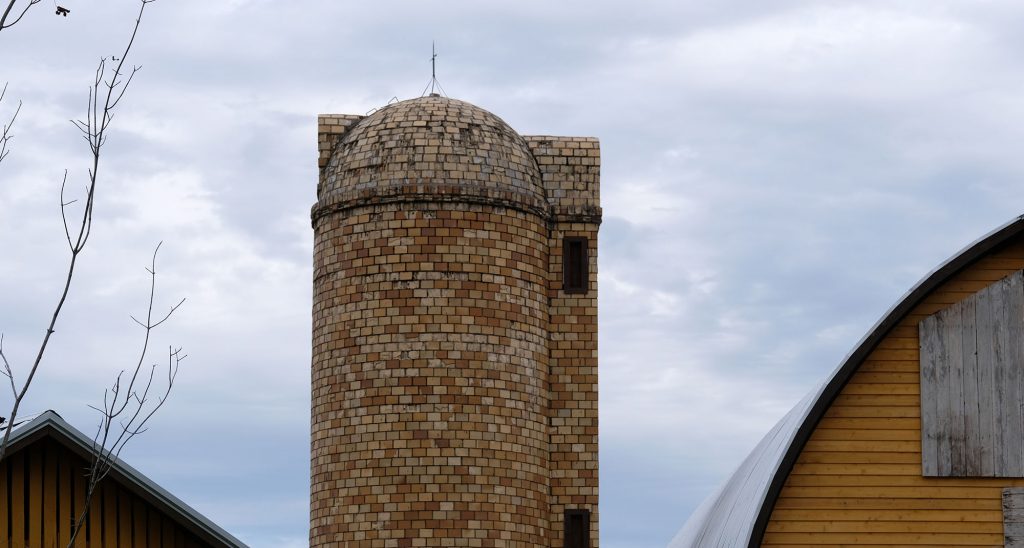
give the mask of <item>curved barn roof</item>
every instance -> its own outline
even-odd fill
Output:
[[[1020,216],[963,249],[923,278],[881,318],[824,383],[810,393],[773,427],[719,490],[713,494],[697,509],[670,544],[671,548],[759,546],[778,496],[796,460],[818,423],[837,396],[865,359],[885,336],[916,306],[936,288],[993,249],[1024,232],[1024,216]]]

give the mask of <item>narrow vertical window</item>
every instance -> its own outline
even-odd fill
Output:
[[[589,275],[587,250],[588,244],[587,237],[566,237],[563,241],[563,290],[568,293],[586,293],[588,289],[588,281]]]
[[[589,531],[590,511],[583,509],[574,509],[570,510],[565,510],[564,519],[565,526],[564,543],[564,548],[590,548]]]

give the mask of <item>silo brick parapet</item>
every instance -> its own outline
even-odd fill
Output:
[[[598,138],[586,137],[541,136],[523,136],[538,164],[552,216],[558,221],[569,221],[577,219],[589,222],[600,222],[601,215],[600,200],[600,146]]]
[[[318,164],[321,169],[326,166],[334,147],[344,134],[364,116],[341,114],[323,114],[318,116],[318,149],[319,155]]]

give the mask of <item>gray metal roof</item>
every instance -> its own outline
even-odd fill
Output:
[[[740,547],[748,544],[757,515],[765,497],[771,478],[778,467],[787,447],[791,444],[798,426],[805,418],[811,404],[820,392],[820,387],[805,397],[774,426],[740,465],[730,478],[711,496],[701,504],[670,544],[670,548],[697,547]]]
[[[156,506],[205,541],[215,546],[247,548],[245,544],[221,528],[179,499],[127,464],[119,458],[115,458],[108,477],[112,478],[139,496]],[[12,454],[41,438],[50,437],[89,461],[93,453],[93,440],[66,422],[54,411],[48,410],[13,432],[9,440],[8,454]]]
[[[669,545],[670,548],[743,547],[755,548],[760,545],[767,523],[786,478],[814,429],[828,408],[867,356],[888,333],[897,324],[934,289],[990,251],[1024,232],[1024,215],[999,228],[962,250],[922,279],[882,317],[839,366],[819,387],[812,391],[775,425],[725,483],[699,506]]]

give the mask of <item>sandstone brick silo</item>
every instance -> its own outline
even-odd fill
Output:
[[[435,95],[392,104],[366,116],[322,115],[319,120],[320,173],[317,202],[312,212],[315,241],[312,380],[311,546],[598,546],[597,373],[597,233],[599,222],[599,142],[591,138],[520,136],[497,116],[467,103]]]

